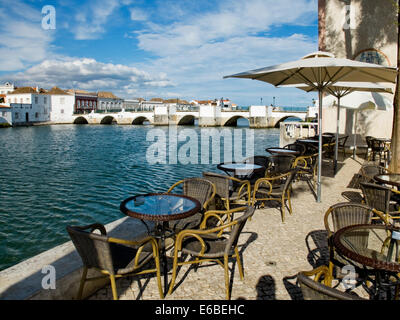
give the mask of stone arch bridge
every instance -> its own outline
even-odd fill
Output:
[[[105,124],[138,125],[148,124],[157,125],[192,125],[197,122],[199,126],[207,127],[208,126],[236,126],[239,119],[243,118],[249,120],[249,127],[254,128],[263,128],[278,127],[281,122],[289,118],[296,118],[304,121],[307,116],[307,111],[290,111],[274,110],[270,107],[266,106],[251,106],[248,111],[244,110],[222,110],[216,106],[201,106],[196,110],[187,111],[183,110],[178,111],[164,106],[158,107],[151,111],[141,111],[135,112],[127,111],[103,113],[74,114],[72,121],[75,124]]]

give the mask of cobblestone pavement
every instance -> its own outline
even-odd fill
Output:
[[[322,186],[322,202],[318,204],[305,182],[299,181],[293,185],[292,203],[293,215],[286,214],[285,223],[282,223],[280,213],[277,208],[269,208],[257,209],[252,219],[248,221],[241,235],[239,242],[239,248],[242,258],[245,275],[244,281],[240,280],[236,264],[231,282],[231,299],[269,300],[282,299],[286,300],[295,299],[299,296],[299,289],[296,285],[296,274],[300,271],[312,270],[315,266],[321,264],[328,258],[327,253],[326,234],[323,219],[326,210],[335,203],[348,201],[344,192],[354,192],[358,190],[347,188],[353,176],[360,169],[362,160],[349,158],[339,165],[339,170],[334,179],[332,175],[332,169],[329,163],[323,167]],[[179,271],[173,293],[165,298],[169,300],[190,299],[225,299],[225,285],[223,268],[217,264],[213,265],[202,264],[197,270],[192,267],[184,266]],[[160,299],[155,276],[140,277],[124,278],[117,281],[118,293],[121,300],[130,299]],[[112,299],[111,288],[107,286],[93,295],[89,299],[97,300]],[[168,262],[173,262],[171,257]]]

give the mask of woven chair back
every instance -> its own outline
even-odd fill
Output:
[[[365,300],[354,295],[339,291],[339,290],[326,286],[319,282],[315,281],[301,272],[297,275],[297,279],[299,284],[305,300]]]
[[[388,187],[372,183],[360,182],[360,186],[365,199],[367,205],[375,209],[384,213],[388,213],[389,209],[391,193],[391,189]]]
[[[325,222],[326,220],[325,226],[328,232],[335,232],[340,229],[351,225],[362,224],[370,224],[373,213],[372,208],[366,205],[356,203],[343,202],[334,205],[330,207],[326,213]],[[329,216],[331,218],[332,228],[331,227],[328,220]]]
[[[234,220],[234,221],[238,221],[237,222],[233,227],[230,233],[229,239],[227,242],[225,249],[225,254],[229,254],[230,251],[237,245],[239,237],[248,219],[254,214],[255,210],[255,208],[251,206],[248,206],[245,211],[241,216]]]
[[[112,274],[114,273],[114,269],[110,247],[110,243],[108,242],[108,238],[109,237],[81,230],[79,228],[72,226],[67,226],[67,230],[74,245],[82,260],[84,265],[89,268],[99,268],[107,271]]]
[[[213,186],[211,182],[206,179],[202,178],[189,178],[184,180],[183,185],[183,194],[190,197],[197,199],[201,204],[203,206],[206,201],[210,198],[213,192]]]
[[[216,189],[216,195],[220,197],[225,199],[229,198],[230,190],[232,183],[230,179],[227,176],[216,173],[210,172],[203,172],[203,178],[207,179],[208,180],[215,185]]]

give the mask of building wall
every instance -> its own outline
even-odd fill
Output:
[[[15,94],[7,95],[8,100],[11,101],[10,105],[12,109],[12,121],[13,125],[23,124],[28,123],[43,122],[50,121],[51,102],[50,95],[40,94],[25,93],[23,94]]]
[[[72,116],[73,116],[74,111],[75,99],[75,95],[51,95],[51,106],[50,121],[58,123],[71,123],[73,120]]]
[[[319,50],[331,52],[338,58],[345,58],[391,66],[397,66],[397,15],[392,0],[319,0]],[[366,135],[391,138],[393,115],[393,109],[384,111],[380,110],[359,113],[357,120],[357,129],[361,134],[361,141]],[[336,118],[336,108],[323,108],[322,131],[336,132],[336,122],[331,120]],[[341,125],[343,133],[351,135],[354,131],[354,112],[350,110],[344,112]],[[393,96],[389,95],[390,99],[393,100]],[[390,86],[394,91],[394,85]]]

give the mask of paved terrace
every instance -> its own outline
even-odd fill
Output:
[[[319,256],[321,247],[326,250],[326,236],[323,220],[326,210],[335,203],[348,201],[342,193],[346,191],[358,191],[347,187],[352,179],[353,175],[359,171],[363,160],[359,158],[347,158],[343,163],[339,163],[339,170],[335,178],[332,177],[332,168],[330,163],[324,163],[322,181],[322,203],[317,203],[305,182],[296,182],[293,187],[293,196],[292,201],[293,215],[287,214],[285,223],[281,222],[280,211],[276,208],[257,209],[251,221],[246,224],[239,241],[239,250],[242,256],[245,278],[241,282],[236,265],[233,277],[232,299],[244,299],[289,300],[298,298],[299,291],[295,286],[296,280],[295,276],[300,271],[312,270],[317,265],[321,264],[322,260],[316,261],[312,257],[311,250]],[[174,293],[166,296],[166,300],[193,299],[225,299],[224,271],[218,264],[212,265],[203,264],[196,270],[189,266],[183,266],[178,273]],[[155,277],[151,276],[146,277],[140,278],[136,277],[119,279],[117,283],[119,299],[159,299],[158,289]],[[112,299],[111,287],[107,286],[94,294],[88,299],[99,300],[105,300]],[[324,259],[328,257],[323,255]]]

